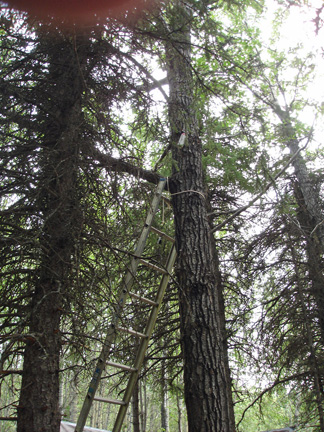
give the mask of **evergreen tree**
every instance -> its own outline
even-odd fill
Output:
[[[262,295],[264,314],[260,321],[265,349],[259,359],[258,366],[270,365],[278,383],[291,381],[305,386],[310,383],[316,397],[310,400],[309,406],[315,406],[323,429],[322,399],[321,342],[318,337],[322,315],[322,215],[320,194],[297,148],[299,137],[290,111],[265,98],[270,87],[258,79],[264,67],[258,55],[258,33],[246,26],[243,18],[247,4],[183,1],[173,0],[133,21],[130,13],[127,25],[112,18],[83,30],[60,28],[53,23],[28,23],[5,12],[1,23],[2,40],[1,107],[1,261],[1,327],[5,344],[1,354],[2,383],[7,383],[9,376],[22,376],[18,407],[18,431],[45,429],[58,432],[59,423],[59,379],[61,366],[79,373],[84,362],[90,368],[89,353],[98,351],[112,312],[121,269],[129,254],[130,227],[143,218],[134,201],[148,205],[145,197],[161,176],[168,177],[167,186],[173,206],[177,254],[176,280],[167,296],[170,302],[162,311],[163,315],[147,357],[147,365],[161,357],[170,363],[161,363],[161,375],[173,378],[184,368],[184,391],[190,431],[235,431],[228,345],[235,346],[236,359],[243,359],[254,334],[248,335],[248,318],[255,324],[254,308]],[[269,174],[268,161],[273,157],[263,143],[275,138],[290,149],[292,158],[274,158],[277,169],[274,176]],[[265,194],[276,180],[288,192],[277,201],[268,194],[270,212],[266,213]],[[258,218],[264,223],[265,214],[271,226],[251,241],[249,222]],[[263,102],[280,118],[281,126],[267,129]],[[259,279],[268,288],[253,297],[252,284]],[[242,213],[262,198],[260,213],[250,212],[250,219]],[[248,194],[253,198],[234,212],[231,207]],[[279,180],[290,164],[294,165],[296,175]],[[160,82],[152,76],[155,65],[165,72]],[[134,428],[139,429],[137,403],[134,399]],[[302,239],[291,221],[295,216],[303,230]],[[296,339],[298,343],[298,361],[290,361]],[[130,354],[125,345],[120,345],[117,357]],[[180,331],[182,355],[174,348]],[[158,90],[164,101],[156,102],[151,94]],[[268,257],[272,250],[277,256],[273,263]],[[273,361],[277,349],[281,361]],[[147,278],[142,285],[148,286],[153,281]],[[251,94],[261,96],[252,102]],[[164,343],[156,341],[163,334]]]

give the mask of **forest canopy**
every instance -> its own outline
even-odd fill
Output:
[[[324,431],[323,394],[324,297],[323,150],[323,4],[298,1],[225,1],[161,0],[139,13],[134,9],[76,27],[51,17],[42,20],[4,6],[0,10],[1,57],[0,80],[0,261],[0,431],[59,431],[61,419],[76,423],[94,370],[116,317],[134,333],[120,335],[115,329],[109,344],[110,362],[131,364],[140,344],[135,336],[145,332],[149,307],[154,309],[161,275],[150,270],[157,268],[170,279],[140,371],[130,371],[138,375],[123,431],[245,432],[290,427],[297,431]],[[108,363],[101,371],[97,391],[105,398],[122,399],[128,376]],[[86,425],[113,431],[118,406],[94,402]],[[140,236],[160,179],[164,179],[163,196],[143,252],[137,255]],[[128,269],[137,291],[131,302],[119,307]],[[171,238],[175,240],[176,260],[173,271],[167,269]]]

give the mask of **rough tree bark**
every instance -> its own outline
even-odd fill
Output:
[[[59,365],[61,346],[60,321],[65,293],[68,289],[69,277],[76,236],[79,230],[82,218],[76,194],[76,185],[78,181],[80,131],[82,124],[81,97],[83,90],[83,78],[80,69],[83,61],[82,54],[77,48],[76,40],[61,40],[52,36],[48,39],[44,36],[42,49],[47,50],[49,66],[48,78],[42,99],[39,120],[44,132],[44,140],[40,145],[40,175],[37,201],[39,213],[43,219],[43,228],[39,236],[40,258],[34,282],[34,293],[30,303],[29,340],[25,348],[21,391],[19,399],[17,432],[42,432],[58,432],[61,418],[59,410]]]
[[[43,39],[47,53],[48,80],[43,88],[44,92],[43,98],[38,105],[40,120],[44,133],[44,140],[40,145],[41,162],[37,205],[44,224],[39,237],[39,264],[34,283],[34,292],[30,303],[29,324],[29,340],[25,349],[22,383],[18,412],[18,432],[41,431],[58,432],[60,419],[59,404],[59,357],[61,349],[60,321],[70,274],[75,243],[82,221],[82,214],[76,194],[78,178],[81,131],[84,123],[81,102],[84,86],[84,65],[89,56],[86,39],[80,44],[72,35],[69,42],[57,39],[51,34],[49,40]],[[169,114],[173,146],[172,150],[174,163],[171,185],[175,218],[178,259],[176,274],[179,284],[182,342],[184,361],[185,394],[190,432],[233,432],[234,424],[224,326],[224,313],[213,239],[208,221],[201,160],[202,152],[193,102],[193,82],[190,66],[190,13],[181,2],[174,1],[170,26],[174,29],[166,45],[167,68],[170,87]],[[149,177],[149,181],[156,182],[159,177],[154,173],[143,171],[141,175]],[[187,137],[183,146],[178,146],[179,137],[184,129]],[[113,158],[103,159],[101,163],[115,164]],[[129,171],[132,167],[126,164],[117,169]]]
[[[234,430],[234,417],[228,375],[228,361],[225,342],[223,309],[218,274],[216,269],[214,244],[207,215],[207,208],[204,187],[202,163],[202,148],[195,114],[193,81],[190,63],[190,11],[183,3],[176,1],[172,3],[172,12],[169,24],[170,35],[166,47],[166,59],[168,79],[170,87],[169,108],[169,116],[171,131],[173,166],[171,189],[175,223],[175,232],[177,252],[176,276],[179,284],[180,317],[184,368],[185,397],[190,432],[229,432]],[[178,140],[184,131],[186,140]]]

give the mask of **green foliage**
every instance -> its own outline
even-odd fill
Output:
[[[76,237],[62,320],[63,353],[62,360],[63,380],[67,388],[70,381],[84,391],[92,364],[88,362],[98,351],[112,313],[116,292],[149,204],[152,187],[125,174],[114,172],[95,157],[95,150],[131,163],[138,168],[155,168],[162,176],[171,176],[173,162],[170,150],[163,154],[170,144],[166,102],[150,91],[156,84],[153,73],[165,67],[164,47],[169,34],[165,9],[146,16],[131,29],[111,20],[104,31],[94,29],[89,37],[79,39],[56,29],[49,38],[44,27],[36,32],[15,16],[4,13],[1,22],[1,64],[0,87],[2,92],[0,124],[1,144],[1,264],[1,328],[4,339],[5,366],[21,367],[21,354],[25,341],[14,336],[27,334],[30,302],[38,266],[44,250],[40,246],[44,216],[39,204],[43,202],[39,191],[50,182],[41,176],[46,154],[48,118],[56,124],[56,107],[67,96],[52,88],[58,58],[67,49],[80,60],[83,50],[87,50],[82,71],[83,85],[80,101],[83,119],[80,141],[81,149],[75,195],[82,225]],[[285,127],[272,109],[273,98],[278,98],[283,112],[290,115],[292,133],[287,137],[301,140],[309,135],[309,126],[299,118],[304,106],[313,106],[320,114],[324,107],[306,99],[304,92],[315,73],[314,55],[300,55],[300,47],[295,47],[288,52],[268,50],[260,43],[260,30],[257,25],[262,6],[261,2],[233,2],[190,1],[192,16],[192,72],[194,79],[194,108],[200,129],[206,185],[212,197],[212,207],[220,212],[215,222],[226,220],[228,214],[259,192],[281,168],[287,160]],[[248,367],[265,368],[271,376],[310,369],[309,347],[303,337],[307,329],[301,322],[301,304],[297,297],[296,279],[299,273],[306,294],[310,285],[305,253],[306,237],[297,218],[299,211],[290,182],[294,173],[290,170],[251,212],[226,225],[216,236],[223,273],[230,348],[234,371]],[[183,413],[183,383],[177,379],[182,367],[180,344],[177,287],[172,284],[147,359],[147,381],[150,394],[154,393],[155,379],[149,372],[159,370],[161,358],[166,358],[170,391],[171,430],[176,430],[179,412]],[[247,411],[240,426],[241,431],[264,430],[308,421],[308,408],[316,416],[316,405],[312,396],[314,378],[310,373],[305,380],[293,380],[292,385],[301,390],[295,392],[289,387],[278,387]],[[167,251],[164,243],[156,250],[154,239],[149,240],[147,255],[152,260],[164,259]],[[2,385],[11,402],[16,398],[14,389],[19,387],[19,379],[4,376]],[[258,394],[256,390],[237,401],[238,420],[245,408]],[[159,216],[156,226],[173,235],[171,216]],[[322,157],[323,149],[306,152],[307,161],[313,168]],[[156,280],[142,273],[141,290],[152,293]],[[274,25],[273,41],[278,37],[281,23],[288,11],[281,9]],[[115,359],[121,362],[130,349],[125,339],[121,344]],[[323,179],[320,168],[314,168],[313,177],[317,190],[321,191]],[[297,249],[299,272],[292,266],[291,247]],[[70,80],[69,69],[64,67],[57,82]],[[261,316],[259,329],[265,334],[259,340],[255,335],[256,319]],[[265,347],[256,360],[250,349],[258,345]],[[310,316],[314,311],[313,299],[307,297]],[[69,401],[65,404],[68,415],[72,415],[73,403]],[[321,359],[321,345],[317,337],[316,356]],[[314,318],[311,330],[316,336],[319,332]],[[267,53],[267,61],[262,60],[261,50]],[[112,388],[118,383],[118,377],[113,377]],[[159,396],[155,395],[154,404],[159,404]]]
[[[293,391],[284,388],[279,390],[275,390],[265,395],[244,413],[243,420],[240,422],[238,430],[241,432],[258,431],[264,431],[272,429],[278,429],[286,427],[296,426],[296,414],[298,407],[298,400],[294,395]],[[250,389],[248,398],[245,399],[245,404],[247,405],[251,404],[258,395],[258,391],[253,392],[253,389]],[[243,413],[245,408],[242,404],[238,403],[236,410],[237,419],[241,419]]]

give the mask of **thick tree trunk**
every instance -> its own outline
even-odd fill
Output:
[[[180,317],[184,368],[185,398],[187,408],[189,432],[232,432],[234,428],[233,421],[234,417],[228,378],[228,361],[225,341],[223,311],[219,281],[214,258],[215,250],[208,219],[202,169],[202,150],[199,138],[193,96],[193,83],[190,64],[190,13],[181,2],[173,2],[172,16],[170,23],[172,37],[166,45],[166,55],[168,76],[170,87],[169,110],[173,149],[172,201],[174,210],[177,257],[176,274],[179,285]],[[182,132],[187,134],[183,144],[179,139]]]
[[[29,335],[25,350],[21,392],[19,403],[17,432],[58,432],[60,427],[59,396],[59,365],[61,346],[60,321],[65,293],[67,292],[69,276],[71,269],[71,258],[74,251],[75,241],[82,220],[76,193],[79,157],[79,131],[82,123],[81,96],[83,88],[83,79],[80,72],[80,57],[76,59],[76,50],[71,41],[56,41],[56,46],[51,37],[48,45],[49,63],[48,94],[44,94],[43,111],[51,113],[45,118],[40,118],[44,123],[44,141],[41,145],[40,179],[38,189],[38,202],[39,213],[43,218],[43,227],[39,238],[40,250],[40,263],[36,274],[34,293],[30,305]]]

